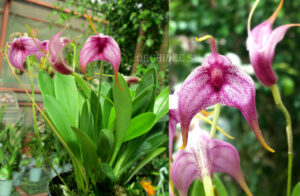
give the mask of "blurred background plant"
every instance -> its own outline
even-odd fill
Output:
[[[237,139],[233,140],[224,139],[233,144],[239,151],[241,158],[241,165],[246,180],[251,190],[254,195],[285,195],[287,163],[287,146],[284,117],[276,107],[270,91],[258,82],[249,63],[248,51],[246,49],[247,27],[247,18],[254,1],[214,0],[205,1],[201,0],[183,1],[170,1],[170,75],[171,92],[175,91],[176,85],[182,82],[194,68],[200,65],[203,58],[210,50],[208,42],[196,43],[195,38],[211,33],[216,39],[219,52],[230,57],[235,65],[240,66],[253,77],[257,88],[256,99],[260,125],[264,136],[272,147],[277,151],[274,155],[264,150],[256,140],[254,135],[239,111],[224,106],[221,113],[220,126]],[[283,94],[283,100],[291,114],[293,123],[294,147],[295,154],[293,176],[293,187],[300,179],[300,171],[297,166],[300,162],[300,144],[296,141],[300,140],[300,85],[299,71],[300,67],[300,57],[297,53],[300,49],[300,42],[297,38],[300,34],[300,28],[292,28],[287,33],[285,38],[278,44],[273,65],[279,79],[278,84]],[[289,23],[300,23],[299,9],[300,2],[286,0],[273,27]],[[252,27],[262,22],[272,14],[280,1],[261,0],[253,16]],[[231,196],[243,195],[237,184],[227,175],[219,175]],[[221,135],[216,136],[223,139]]]

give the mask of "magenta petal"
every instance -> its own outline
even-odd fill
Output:
[[[177,153],[171,169],[171,177],[176,187],[181,195],[186,195],[189,187],[192,182],[198,177],[201,181],[204,176],[210,176],[212,179],[215,172],[224,172],[232,176],[241,186],[248,195],[252,195],[243,177],[240,167],[240,161],[238,153],[236,149],[230,144],[221,140],[213,139],[204,131],[200,130],[200,128],[196,126],[190,134],[188,145],[185,149],[181,150]]]
[[[21,70],[25,70],[24,69],[23,65],[27,56],[26,56],[24,51],[23,51],[18,48],[12,46],[9,50],[8,54],[9,56],[9,60],[13,66]]]
[[[113,67],[115,74],[118,72],[119,67],[121,59],[121,54],[120,49],[117,43],[112,37],[101,34],[94,36],[90,36],[84,44],[81,50],[80,55],[79,62],[83,73],[85,73],[86,66],[91,62],[101,60],[107,61],[111,63]]]
[[[235,147],[228,143],[220,140],[214,139],[212,139],[209,146],[210,158],[212,161],[213,172],[223,172],[228,174],[232,176],[237,181],[247,194],[248,195],[252,195],[252,194],[247,185],[245,181],[242,173],[240,167],[240,160],[239,155]]]
[[[61,34],[64,31],[60,31],[60,32],[53,36],[49,41],[48,47],[49,53],[49,61],[53,68],[59,73],[67,75],[72,73],[73,72],[71,67],[67,64],[63,54],[63,49],[66,44],[65,44],[66,42],[60,38]]]
[[[180,119],[181,128],[183,140],[183,144],[182,149],[186,146],[188,138],[188,132],[191,120],[198,112],[204,109],[209,106],[213,105],[217,103],[217,99],[216,95],[212,86],[209,82],[210,78],[209,71],[209,66],[202,66],[196,68],[188,77],[184,82],[178,94],[178,107]]]
[[[267,145],[263,137],[257,121],[257,115],[255,99],[255,86],[253,81],[250,76],[235,66],[227,66],[227,70],[225,76],[225,82],[220,91],[219,103],[239,109],[254,132],[256,136],[263,146],[269,151],[274,152],[274,150]]]
[[[171,177],[173,182],[180,194],[181,195],[187,195],[188,189],[191,184],[196,178],[200,178],[200,176],[198,172],[196,162],[194,157],[192,153],[187,151],[185,150],[187,149],[183,149],[178,152],[172,165],[171,173]]]
[[[44,52],[40,51],[40,50],[34,53],[34,54],[39,61],[40,61],[41,58],[46,55],[45,52],[47,53],[48,52],[48,48],[49,40],[46,40],[40,43],[40,45],[41,50],[45,51]]]
[[[37,44],[40,44],[39,40],[35,39],[36,42],[37,43],[35,44],[32,38],[26,37],[22,37],[20,38],[16,38],[11,44],[10,42],[10,47],[8,53],[9,59],[13,66],[19,69],[24,70],[24,69],[23,65],[25,61],[27,56],[31,55],[39,51]]]

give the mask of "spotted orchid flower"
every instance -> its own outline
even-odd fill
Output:
[[[257,26],[251,30],[251,19],[254,11],[260,0],[257,0],[254,5],[249,15],[248,22],[248,37],[246,43],[250,58],[251,63],[254,69],[255,74],[260,82],[265,86],[269,87],[277,82],[277,77],[272,68],[272,66],[276,45],[283,39],[286,32],[290,27],[296,26],[300,26],[300,24],[291,24],[283,25],[278,27],[273,30],[272,27],[275,20],[283,4],[284,0],[282,0],[277,8],[271,17]]]
[[[27,57],[27,56],[34,55],[39,59],[40,57],[41,59],[41,53],[40,48],[42,47],[40,42],[38,39],[34,39],[36,43],[34,43],[33,39],[29,37],[20,37],[22,38],[17,38],[13,40],[14,41],[9,44],[10,47],[8,53],[9,60],[13,66],[19,69],[24,71],[24,69],[23,65]]]
[[[187,146],[185,149],[179,150],[175,157],[174,161],[171,168],[171,176],[172,180],[180,195],[181,196],[186,196],[188,192],[189,187],[194,180],[198,178],[201,180],[206,177],[213,178],[214,173],[219,172],[223,172],[228,174],[232,176],[239,184],[248,196],[252,194],[247,185],[245,181],[242,173],[240,167],[240,160],[239,155],[237,151],[234,146],[224,141],[216,139],[211,138],[207,132],[201,130],[198,125],[190,133],[189,141]]]
[[[48,45],[48,49],[49,53],[48,60],[52,67],[58,72],[62,74],[67,75],[72,74],[73,70],[72,69],[67,63],[64,56],[63,52],[63,48],[68,44],[71,42],[66,38],[61,38],[61,35],[64,30],[61,31],[53,36],[49,41]]]
[[[79,61],[83,74],[85,75],[86,66],[91,62],[96,61],[102,60],[111,63],[115,74],[116,81],[118,82],[118,70],[120,65],[121,59],[121,52],[118,43],[111,37],[101,33],[99,34],[90,36],[86,41],[83,46],[80,52],[80,56]]]
[[[188,140],[188,132],[192,118],[200,111],[205,109],[210,106],[217,104],[221,104],[239,109],[262,145],[269,151],[274,152],[274,150],[268,146],[263,137],[257,119],[255,97],[255,86],[253,81],[250,76],[237,67],[232,65],[231,61],[225,56],[218,54],[214,39],[210,36],[205,36],[204,39],[210,38],[212,51],[212,54],[204,59],[201,66],[198,67],[187,77],[178,93],[178,104],[179,116],[183,140],[183,146],[180,148],[185,148]]]

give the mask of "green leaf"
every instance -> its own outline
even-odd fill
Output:
[[[55,96],[54,89],[54,85],[53,81],[49,75],[45,72],[41,70],[38,73],[38,81],[39,89],[40,89],[43,96],[49,95],[54,97]]]
[[[132,113],[134,117],[137,114],[141,113],[146,110],[146,109],[149,104],[149,100],[151,99],[154,87],[154,85],[150,85],[152,86],[149,86],[137,96],[135,98],[133,101],[132,106]]]
[[[205,195],[204,186],[203,188],[203,183],[198,179],[196,179],[193,183],[190,189],[189,190],[189,194],[187,195],[194,196],[201,196],[199,195],[203,196],[202,195],[204,196]]]
[[[80,130],[74,127],[71,128],[74,130],[74,131],[80,144],[81,154],[83,161],[84,167],[85,165],[86,170],[91,172],[96,170],[97,169],[98,161],[99,158],[97,152],[97,148],[96,146],[87,134]]]
[[[156,157],[164,151],[166,150],[166,147],[162,147],[158,148],[154,150],[145,156],[145,158],[140,162],[139,163],[135,169],[133,171],[129,177],[126,181],[125,184],[127,184],[136,173],[145,166],[145,165]]]
[[[92,134],[94,125],[93,116],[92,116],[90,103],[87,99],[83,104],[80,116],[80,130],[84,132],[92,138],[93,136]]]
[[[113,81],[113,95],[116,113],[116,118],[115,139],[115,150],[111,161],[114,161],[120,148],[122,143],[123,143],[131,118],[131,114],[132,106],[129,89],[127,84],[125,80],[121,74],[118,75],[120,85],[123,90],[120,89],[117,84],[115,78]]]
[[[64,105],[53,97],[48,95],[47,94],[44,98],[44,103],[47,113],[57,130],[59,134],[63,140],[65,142],[72,152],[76,157],[76,158],[80,157],[80,151],[77,138],[74,133],[71,127],[72,125],[69,118],[66,114],[66,110]]]
[[[92,133],[92,138],[95,143],[98,141],[98,135],[101,129],[102,125],[102,112],[100,103],[100,99],[93,90],[92,92],[91,90],[90,101],[91,106],[91,110],[93,117],[93,121],[94,125]]]
[[[156,120],[158,120],[168,113],[169,107],[169,87],[168,87],[164,89],[156,99],[155,101],[154,108],[154,113],[156,116]]]
[[[300,194],[300,182],[298,182],[294,188],[292,192],[292,196],[299,196]]]
[[[80,88],[80,89],[83,93],[86,98],[89,98],[91,93],[91,90],[87,84],[89,84],[81,78],[77,77],[75,77],[75,80],[77,84]]]
[[[111,111],[113,107],[113,105],[106,99],[104,99],[103,102],[102,106],[102,111],[103,115],[102,116],[102,120],[103,128],[107,128],[108,127],[108,123]],[[110,88],[105,95],[112,100],[113,98],[112,92],[112,88]]]
[[[109,166],[110,165],[104,162],[102,162],[101,164],[101,168],[102,172],[106,175],[104,176],[107,176],[113,184],[115,182],[119,179],[114,175],[114,173],[113,169]]]
[[[153,127],[155,123],[156,116],[155,114],[151,112],[146,112],[148,113],[144,113],[137,116],[131,120],[125,137],[124,142],[135,138],[146,133]]]
[[[219,195],[226,196],[228,196],[228,193],[224,185],[220,179],[216,174],[213,179],[213,183],[216,187]]]
[[[78,94],[76,84],[73,78],[73,76],[68,76],[57,73],[56,72],[54,79],[54,85],[55,95],[58,100],[64,105],[67,110],[66,110],[70,116],[71,114],[72,120],[72,126],[77,127],[78,127],[78,116],[79,111],[78,104]]]
[[[97,152],[102,159],[102,161],[106,161],[109,157],[109,155],[111,155],[113,149],[114,143],[114,134],[113,130],[107,129],[102,129],[99,135],[98,143],[97,147]]]

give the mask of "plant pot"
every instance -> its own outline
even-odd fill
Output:
[[[23,177],[25,172],[25,168],[22,168],[21,170],[17,172],[13,172],[13,185],[15,186],[19,186]]]
[[[13,185],[13,180],[0,180],[0,196],[10,196],[10,195],[12,191]]]
[[[29,174],[29,180],[32,182],[36,182],[40,181],[40,180],[42,173],[42,168],[36,168],[34,167],[30,169]]]
[[[63,195],[63,191],[61,190],[60,186],[63,185],[63,184],[58,176],[54,176],[49,182],[47,186],[48,195],[51,196],[58,196]],[[60,175],[64,180],[67,183],[68,187],[72,190],[76,190],[76,183],[74,179],[74,172],[72,171],[68,171],[70,172],[61,173]]]
[[[58,175],[55,173],[55,169],[59,174],[62,173],[64,171],[62,167],[56,166],[54,166],[54,169],[51,169],[50,174],[51,178],[55,178],[54,177]]]

